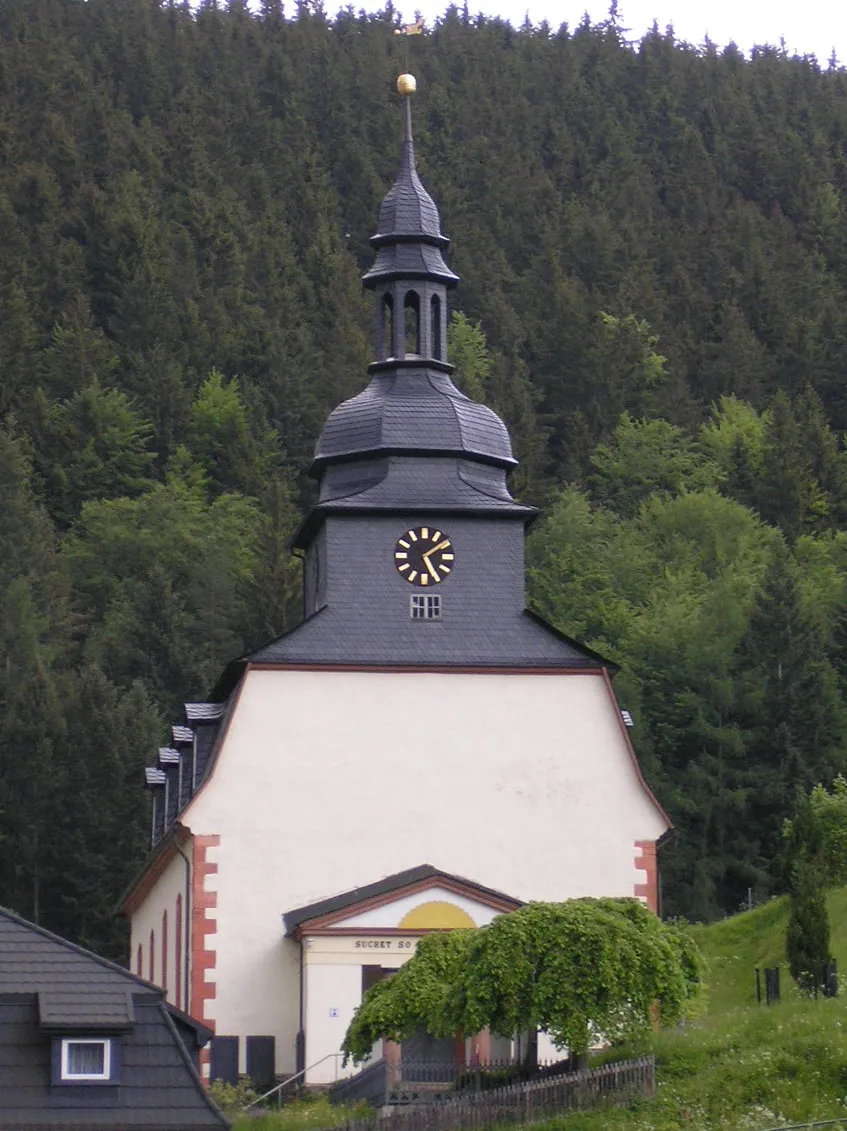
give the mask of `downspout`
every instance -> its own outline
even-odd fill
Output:
[[[300,951],[299,956],[299,1012],[297,1062],[303,1061],[295,1064],[298,1072],[304,1071],[306,1066],[305,1055],[304,1006],[304,942],[301,934],[299,942]]]
[[[184,1004],[177,1003],[178,1007],[184,1009],[185,1014],[190,1014],[189,1004],[190,1000],[190,983],[189,979],[190,971],[191,911],[190,899],[191,895],[191,862],[178,841],[176,841],[176,847],[183,860],[185,868],[184,919],[183,992]]]

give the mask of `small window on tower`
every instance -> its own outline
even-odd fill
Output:
[[[410,599],[410,614],[412,619],[441,620],[441,595],[413,595]]]
[[[431,300],[431,323],[430,327],[431,337],[431,356],[443,361],[441,323],[441,305],[439,297],[434,295]]]
[[[416,291],[410,291],[406,293],[404,304],[404,321],[405,333],[404,356],[419,356],[421,352],[420,313],[420,300]]]

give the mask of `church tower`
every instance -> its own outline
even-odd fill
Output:
[[[319,497],[298,534],[296,548],[304,553],[304,624],[293,633],[250,655],[253,663],[306,658],[319,662],[422,664],[597,665],[599,658],[567,641],[524,611],[524,530],[536,512],[511,498],[506,476],[516,466],[507,429],[494,411],[469,399],[453,385],[447,351],[448,293],[460,281],[443,259],[450,241],[443,234],[436,206],[416,170],[411,111],[414,77],[404,74],[397,83],[403,96],[404,132],[400,170],[380,209],[378,230],[371,240],[377,256],[362,282],[375,295],[375,355],[366,389],[331,412],[316,447],[312,471],[319,484]]]
[[[405,133],[399,172],[380,209],[374,261],[363,280],[376,301],[375,352],[366,389],[330,413],[311,465],[320,490],[295,542],[304,562],[304,620],[293,631],[230,663],[206,702],[190,703],[146,776],[153,799],[150,857],[123,904],[131,923],[133,968],[166,987],[171,1001],[215,1029],[215,1057],[204,1073],[255,1072],[257,1048],[281,1075],[303,1070],[308,1085],[330,1084],[342,1068],[338,1049],[365,987],[406,962],[427,931],[480,926],[530,900],[556,901],[578,896],[636,896],[657,907],[656,846],[671,826],[643,779],[613,692],[608,663],[524,609],[524,532],[536,512],[511,498],[506,477],[515,464],[507,429],[493,411],[466,398],[453,384],[446,343],[448,294],[459,280],[447,264],[439,214],[416,172],[409,99],[415,80],[401,76]],[[479,1033],[469,1056],[506,1056]]]

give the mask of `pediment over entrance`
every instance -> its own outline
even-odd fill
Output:
[[[521,905],[521,901],[467,879],[440,871],[429,865],[423,865],[370,884],[286,913],[284,919],[286,935],[300,937],[321,934],[341,934],[394,931],[422,933],[430,930],[468,928],[487,924],[498,914],[515,910]]]

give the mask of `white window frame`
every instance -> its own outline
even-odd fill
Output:
[[[437,621],[442,619],[442,603],[441,596],[437,594],[413,594],[410,598],[410,618],[419,621]]]
[[[112,1041],[107,1038],[63,1038],[61,1044],[60,1077],[63,1082],[102,1082],[111,1080],[112,1060]],[[71,1045],[97,1045],[102,1047],[104,1051],[102,1073],[74,1073],[69,1071],[69,1050]]]

